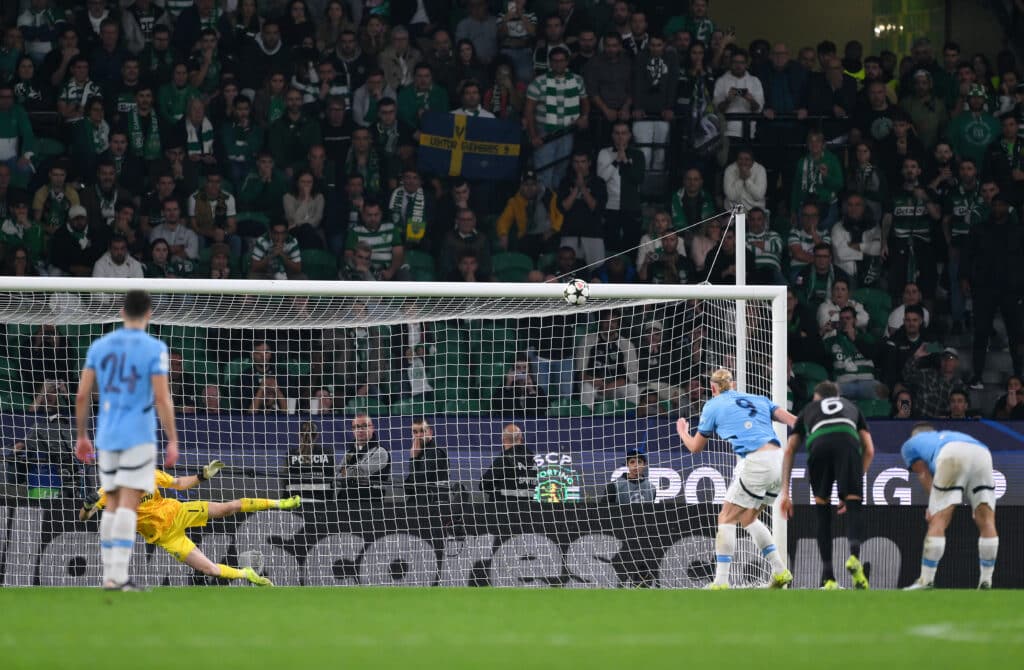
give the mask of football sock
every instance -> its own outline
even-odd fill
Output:
[[[233,580],[246,578],[242,570],[223,564],[216,564],[220,572],[218,576],[222,579]]]
[[[729,584],[729,572],[736,545],[736,524],[719,524],[718,531],[716,537],[716,571],[714,583],[719,584]]]
[[[261,498],[242,498],[240,500],[242,512],[249,512],[260,511],[279,508],[281,501]]]
[[[111,548],[111,565],[109,577],[115,584],[122,584],[128,581],[129,565],[134,542],[134,538],[136,529],[137,515],[135,511],[124,507],[119,507],[115,513],[112,525]]]
[[[102,578],[104,583],[112,580],[110,574],[112,561],[113,535],[114,517],[116,510],[112,512],[104,510],[102,513],[99,524],[101,547]]]
[[[847,532],[850,554],[859,559],[859,555],[863,536],[862,531],[862,501],[858,499],[846,500],[847,518]]]
[[[761,521],[756,520],[745,528],[761,551],[762,556],[770,561],[774,575],[785,571],[786,567],[782,560],[770,531]]]
[[[991,583],[997,556],[999,540],[998,536],[989,538],[979,538],[978,543],[980,570],[980,582],[986,582]]]
[[[817,520],[817,544],[822,563],[822,583],[828,580],[834,580],[832,526],[832,510],[830,505],[815,505]]]
[[[944,537],[940,537],[926,536],[923,549],[922,560],[921,580],[926,583],[933,583],[937,568],[944,552],[946,541]]]

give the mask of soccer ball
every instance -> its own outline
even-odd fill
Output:
[[[581,306],[585,304],[589,297],[589,284],[581,279],[572,279],[567,284],[563,292],[563,295],[567,303],[574,306]]]

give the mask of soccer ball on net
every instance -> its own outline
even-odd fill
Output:
[[[577,306],[581,306],[585,304],[589,297],[589,284],[585,281],[581,279],[572,279],[566,285],[563,294],[566,301],[569,305]]]

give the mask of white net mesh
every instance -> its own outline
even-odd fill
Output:
[[[185,532],[211,560],[231,565],[252,564],[281,585],[349,585],[362,584],[611,587],[623,586],[701,587],[713,577],[716,518],[736,459],[726,444],[714,439],[706,452],[692,457],[680,444],[673,421],[683,415],[695,426],[708,395],[707,376],[718,367],[745,369],[746,391],[771,396],[773,359],[785,344],[773,341],[771,300],[592,299],[583,307],[568,307],[558,293],[546,298],[378,297],[244,294],[176,294],[154,291],[155,315],[149,331],[168,343],[182,457],[172,474],[190,475],[215,458],[228,464],[219,476],[188,492],[163,491],[166,497],[183,501],[303,496],[300,510],[240,513]],[[0,428],[4,449],[0,529],[0,576],[4,585],[96,585],[100,571],[96,521],[78,522],[77,511],[96,482],[95,468],[73,460],[72,398],[88,345],[117,326],[121,297],[112,293],[11,291],[0,293],[0,316],[7,326],[0,379]],[[149,585],[211,582],[140,539],[130,568],[136,581]],[[731,582],[750,585],[766,582],[769,566],[741,532]],[[625,457],[636,448],[648,463],[638,479],[629,474]],[[747,342],[737,344],[737,304],[745,305]]]

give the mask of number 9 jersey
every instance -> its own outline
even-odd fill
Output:
[[[103,451],[123,451],[142,444],[156,444],[157,421],[151,376],[168,374],[168,349],[164,343],[139,329],[121,328],[94,341],[88,351],[84,368],[94,370],[99,391],[99,409],[95,438],[96,449]]]
[[[772,417],[778,406],[767,397],[729,390],[722,392],[707,403],[702,411],[697,431],[706,438],[710,439],[716,432],[721,439],[729,441],[737,455],[745,456],[770,443],[781,446],[773,426]]]

